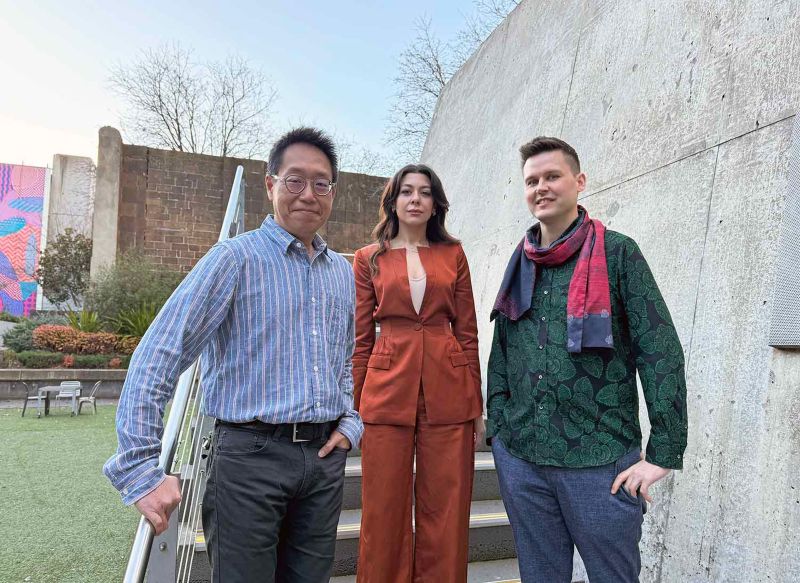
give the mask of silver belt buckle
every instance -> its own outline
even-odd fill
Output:
[[[308,442],[312,440],[306,439],[301,439],[297,437],[297,423],[293,423],[292,438],[292,442],[296,443],[301,442]]]

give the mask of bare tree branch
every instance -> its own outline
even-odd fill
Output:
[[[339,162],[339,167],[342,171],[365,174],[375,176],[390,176],[397,168],[398,162],[381,153],[364,146],[357,146],[352,139],[347,138],[334,134],[334,141],[336,145]]]
[[[262,72],[252,68],[245,59],[233,55],[222,62],[205,64],[194,63],[192,52],[175,43],[143,51],[135,62],[113,68],[109,80],[112,90],[126,102],[127,108],[122,118],[123,129],[133,141],[152,146],[197,153],[249,157],[266,154],[268,143],[271,137],[270,116],[277,94]]]
[[[400,55],[394,100],[389,112],[386,133],[386,142],[394,146],[400,156],[411,162],[417,161],[421,154],[438,98],[447,82],[513,8],[518,4],[520,0],[476,0],[473,4],[474,14],[467,17],[464,28],[458,33],[453,43],[443,43],[432,31],[430,19],[419,18],[415,23],[416,37]]]

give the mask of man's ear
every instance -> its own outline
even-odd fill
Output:
[[[335,197],[337,192],[337,185],[334,185],[329,195],[329,197],[330,195],[332,202]]]
[[[585,190],[587,182],[587,176],[585,172],[581,172],[577,175],[576,179],[578,187],[578,192],[582,192]]]
[[[275,181],[271,175],[267,174],[265,177],[265,184],[267,192],[268,198],[271,202],[273,199],[272,191],[275,186]]]

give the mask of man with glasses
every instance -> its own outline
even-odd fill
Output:
[[[117,414],[118,450],[103,469],[127,504],[134,503],[159,534],[167,528],[169,516],[181,499],[178,478],[157,470],[163,411],[181,372],[200,354],[205,412],[217,419],[208,467],[202,518],[214,581],[320,583],[328,581],[333,561],[347,450],[359,441],[364,426],[353,408],[352,370],[354,286],[350,263],[329,249],[317,232],[330,217],[337,178],[337,157],[332,140],[319,130],[301,127],[282,136],[270,151],[266,185],[274,210],[260,228],[215,245],[193,269],[165,304],[132,358]]]

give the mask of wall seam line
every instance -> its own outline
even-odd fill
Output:
[[[693,157],[709,151],[736,140],[751,134],[769,128],[793,118],[797,115],[795,113],[769,123],[747,131],[692,153],[686,155],[634,176],[630,177],[608,186],[580,197],[580,201],[613,189],[627,183],[638,179]]]
[[[570,80],[567,97],[565,103],[559,135],[563,136],[564,129],[571,95],[571,91],[575,74],[575,70],[579,53],[581,36],[582,34],[582,26],[579,24],[576,43],[576,47],[570,74]]]

